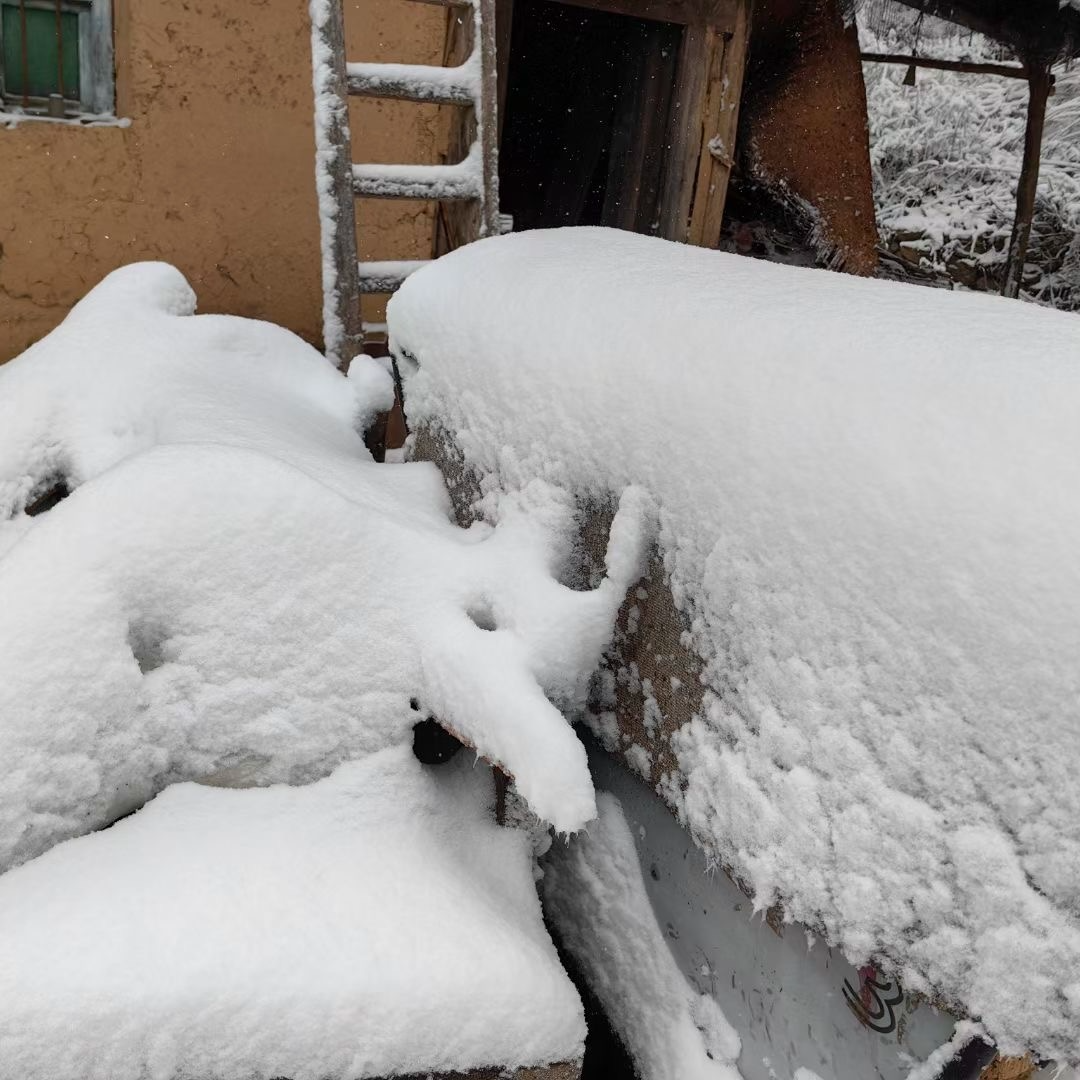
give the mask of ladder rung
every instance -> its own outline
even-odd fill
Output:
[[[474,105],[477,99],[477,65],[469,61],[459,67],[448,67],[386,63],[351,63],[347,65],[348,88],[351,95],[409,100],[450,105]]]
[[[443,201],[476,199],[482,197],[482,176],[477,167],[476,155],[470,153],[469,157],[456,165],[382,165],[366,164],[353,166],[353,185],[355,195],[368,198],[394,198],[427,199]]]
[[[397,290],[405,279],[415,271],[428,264],[432,260],[402,260],[398,261],[370,262],[359,262],[358,267],[360,290],[363,294],[391,293]]]

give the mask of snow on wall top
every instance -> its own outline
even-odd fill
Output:
[[[389,377],[374,361],[354,363],[348,380],[292,333],[252,320],[192,314],[195,296],[176,269],[141,263],[110,275],[46,338],[0,370],[0,758],[0,873],[65,838],[108,824],[174,781],[219,774],[237,783],[308,782],[352,758],[410,739],[418,708],[434,714],[513,776],[532,809],[563,831],[578,829],[596,813],[584,750],[554,705],[581,699],[628,582],[638,574],[649,510],[639,492],[628,493],[621,541],[610,549],[611,580],[588,594],[565,589],[551,577],[572,512],[563,494],[534,484],[493,528],[458,529],[448,521],[446,491],[432,466],[375,466],[355,427],[388,401]],[[47,513],[28,518],[24,506],[60,477],[75,491]]]
[[[490,486],[509,492],[539,478],[579,495],[599,496],[640,484],[659,504],[660,544],[674,597],[688,618],[707,693],[700,713],[674,739],[681,775],[664,786],[700,844],[750,884],[761,907],[782,899],[787,916],[821,928],[857,963],[874,957],[896,968],[909,989],[938,994],[979,1018],[1006,1053],[1031,1048],[1050,1058],[1080,1059],[1080,526],[1080,326],[1072,316],[981,296],[946,293],[775,265],[613,231],[576,229],[514,235],[470,245],[412,276],[389,305],[393,348],[419,363],[406,385],[409,420],[443,426]]]

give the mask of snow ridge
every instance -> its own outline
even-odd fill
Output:
[[[1080,1061],[1080,713],[1080,503],[1080,339],[1073,316],[984,296],[948,293],[769,264],[609,230],[569,229],[514,235],[473,244],[412,275],[388,308],[393,349],[417,362],[405,384],[410,420],[444,429],[481,477],[490,501],[540,478],[594,505],[633,484],[658,504],[660,553],[671,590],[703,666],[704,701],[697,715],[672,741],[679,774],[656,779],[705,850],[750,885],[761,908],[782,901],[786,916],[819,929],[856,964],[876,959],[912,989],[938,995],[980,1021],[1004,1052]]]

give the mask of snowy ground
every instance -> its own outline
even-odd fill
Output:
[[[919,69],[915,86],[904,86],[905,66],[864,64],[878,225],[885,245],[903,249],[905,254],[972,287],[996,287],[1015,213],[1015,193],[1022,154],[1028,94],[1026,81]],[[1057,91],[1049,103],[1039,190],[1024,295],[1037,301],[1068,310],[1080,309],[1080,67],[1057,68]],[[864,51],[923,55],[936,58],[1016,63],[1002,48],[980,36],[911,11],[897,8],[883,25],[859,26]]]

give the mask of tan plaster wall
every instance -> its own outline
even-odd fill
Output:
[[[56,325],[76,300],[112,269],[132,261],[163,258],[185,272],[198,293],[200,309],[272,319],[316,343],[320,336],[321,294],[318,227],[314,190],[310,42],[306,0],[115,0],[118,115],[131,118],[128,128],[82,128],[35,121],[0,130],[0,362],[11,358]],[[406,0],[345,0],[350,58],[441,62],[446,10]],[[357,160],[437,160],[444,119],[436,108],[405,103],[363,102],[354,110],[354,154]],[[431,254],[432,209],[423,203],[360,203],[360,247],[370,257],[416,258]],[[382,305],[374,304],[368,317],[378,317]]]

